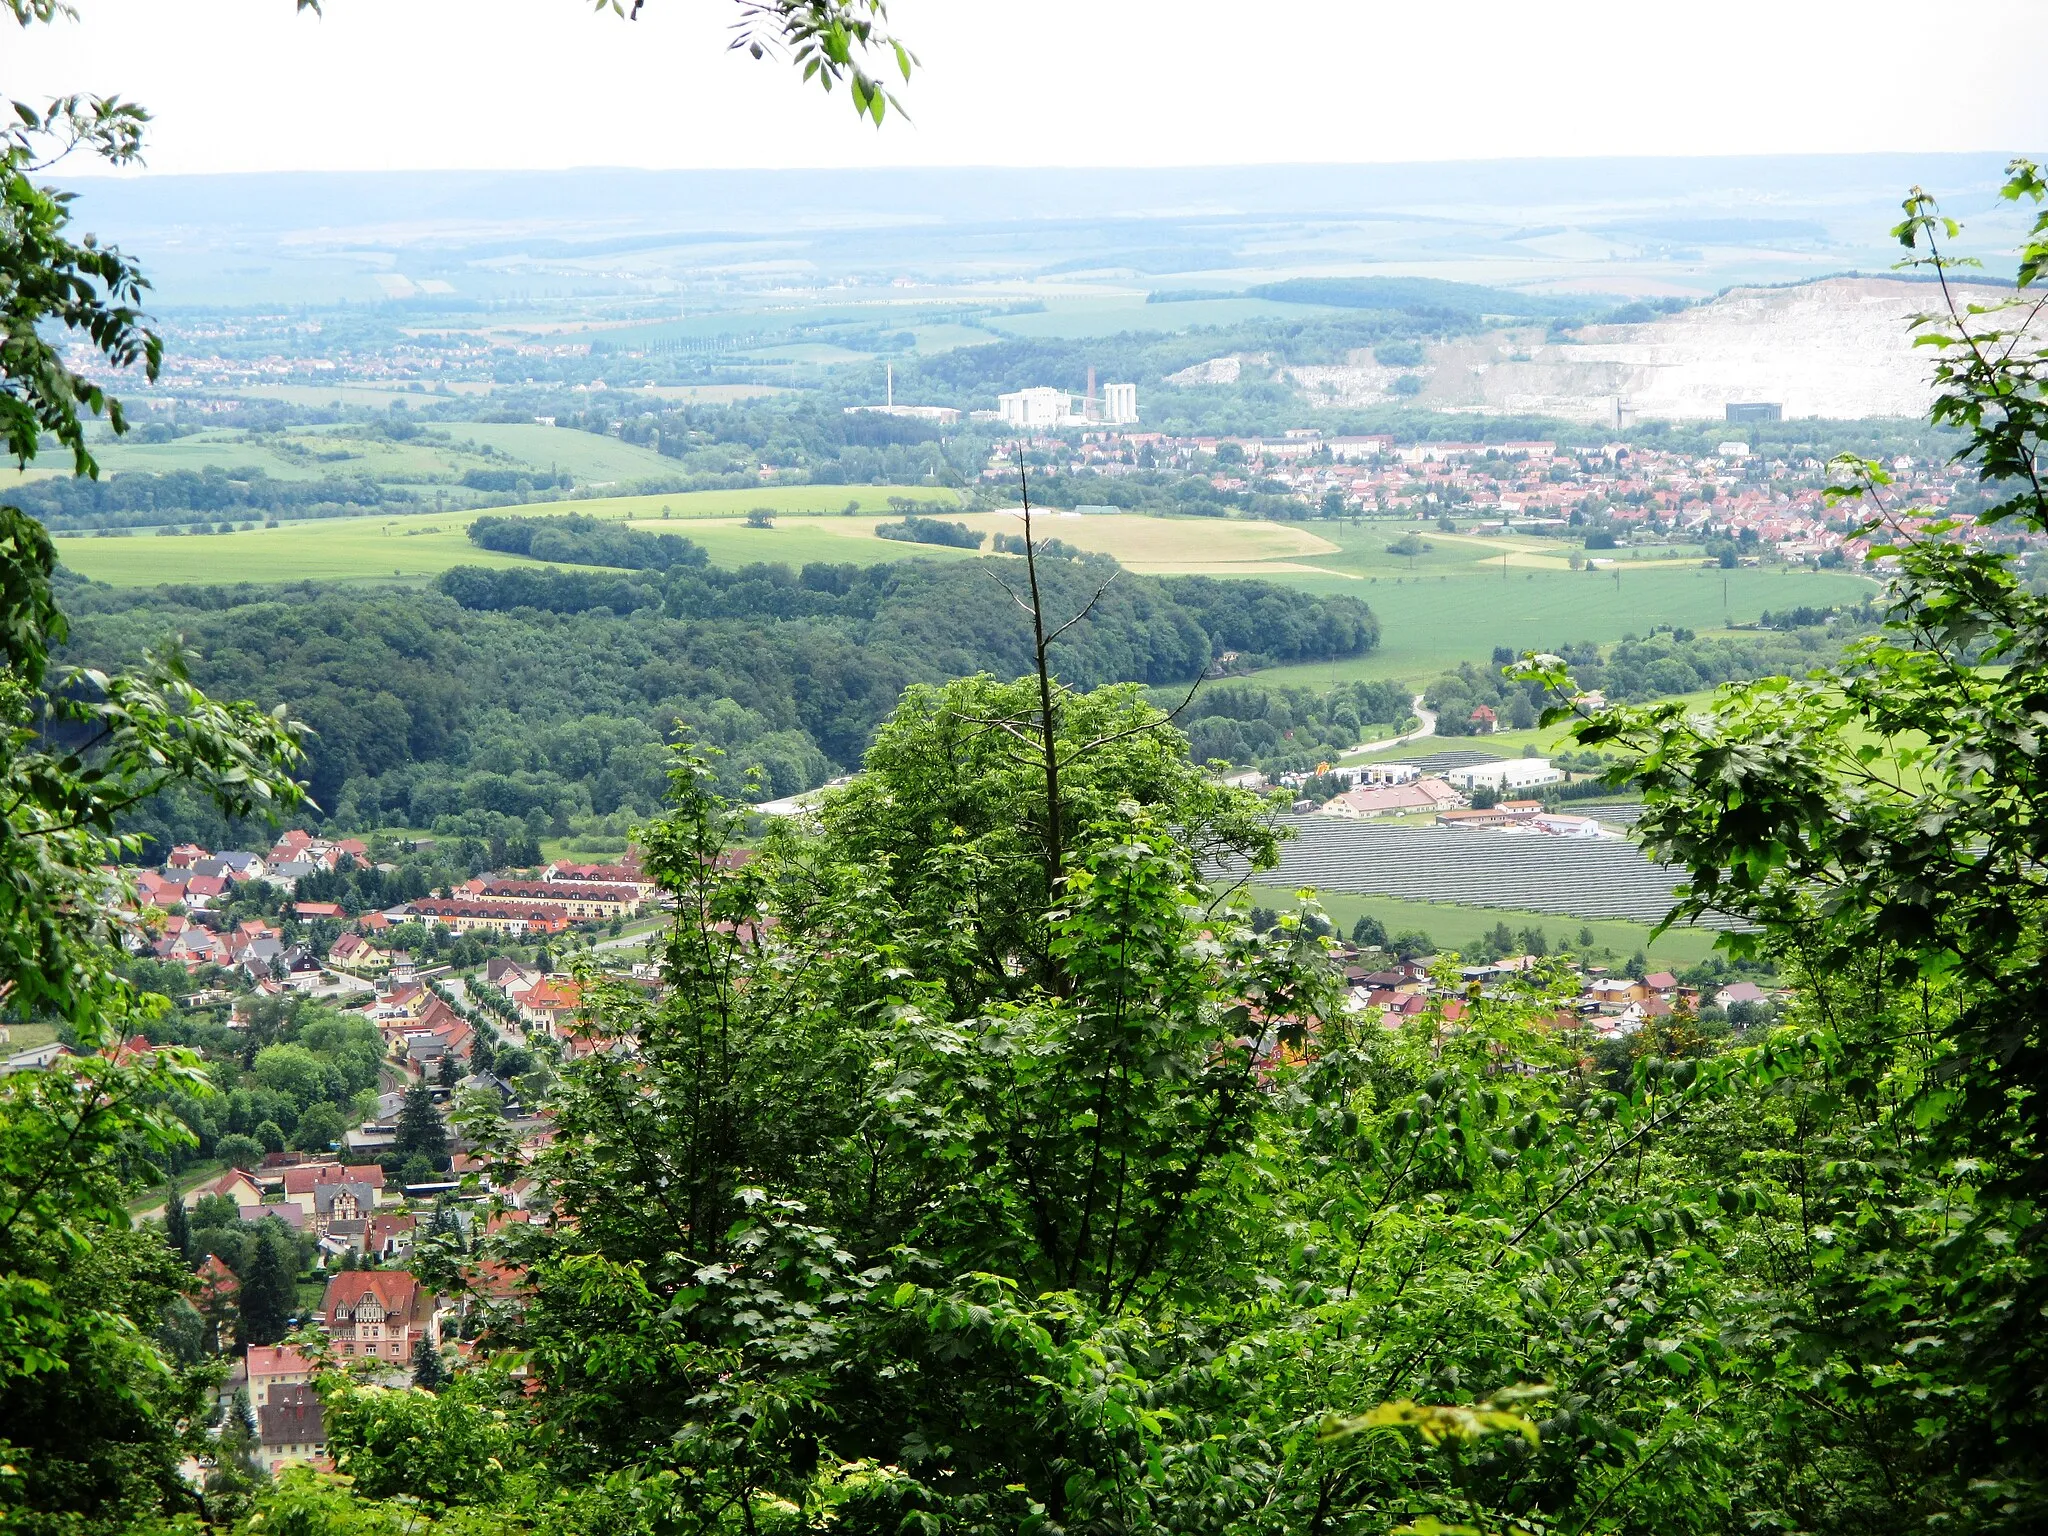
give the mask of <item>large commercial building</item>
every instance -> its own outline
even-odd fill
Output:
[[[1079,396],[1048,387],[1035,387],[998,396],[998,416],[1007,425],[1027,429],[1133,424],[1139,420],[1136,385],[1132,383],[1111,383],[1103,386],[1098,396],[1091,368],[1087,393]]]

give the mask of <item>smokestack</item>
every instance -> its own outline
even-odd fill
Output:
[[[888,406],[893,407],[893,363],[885,364],[886,372],[886,383],[885,402]]]
[[[1096,369],[1091,365],[1087,371],[1086,400],[1092,404],[1096,398],[1097,380]]]

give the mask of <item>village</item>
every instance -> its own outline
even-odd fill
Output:
[[[1843,477],[1817,458],[1775,458],[1733,435],[1706,456],[1614,441],[1595,447],[1572,447],[1552,441],[1398,441],[1392,434],[1330,435],[1304,426],[1273,436],[1186,436],[1108,429],[1038,435],[993,449],[981,477],[991,487],[1014,484],[1018,448],[1040,471],[1113,480],[1162,470],[1200,476],[1219,494],[1266,494],[1269,517],[1280,500],[1299,506],[1298,517],[1449,517],[1474,534],[1515,533],[1578,540],[1595,531],[1610,533],[1619,548],[1629,539],[1726,538],[1740,542],[1736,562],[1857,568],[1874,542],[1857,531],[1875,507],[1830,504],[1826,489]],[[1969,506],[1976,479],[1953,465],[1900,454],[1879,464],[1890,497],[1936,513]],[[1966,522],[1954,535],[1974,543],[1994,536]]]

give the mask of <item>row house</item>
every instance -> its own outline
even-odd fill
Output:
[[[573,884],[565,881],[539,881],[497,878],[472,879],[463,889],[470,895],[494,902],[561,908],[572,921],[605,921],[637,912],[644,898],[638,885]]]
[[[614,885],[634,888],[644,900],[658,889],[656,883],[646,877],[635,861],[616,864],[590,864],[556,861],[545,866],[540,875],[543,881],[585,885]]]
[[[550,934],[565,932],[572,919],[584,920],[584,916],[566,904],[515,897],[491,898],[461,897],[453,898],[422,898],[409,904],[412,915],[425,922],[463,934],[479,931],[499,932],[515,938],[531,933]],[[563,890],[579,890],[584,888],[564,886]]]

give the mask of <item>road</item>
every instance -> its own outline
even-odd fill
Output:
[[[1343,756],[1349,757],[1362,753],[1375,753],[1435,735],[1438,715],[1422,707],[1424,695],[1418,694],[1411,701],[1411,710],[1420,722],[1416,730],[1381,741],[1362,743],[1347,750]]]

